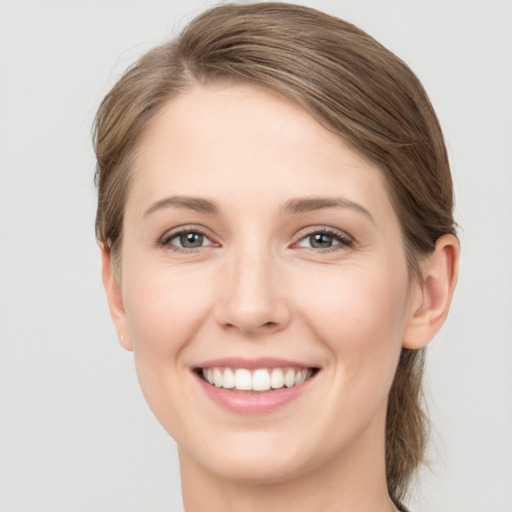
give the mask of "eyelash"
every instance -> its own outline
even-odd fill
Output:
[[[211,241],[210,237],[207,236],[205,232],[195,228],[189,228],[185,227],[181,229],[164,236],[159,242],[159,246],[166,248],[174,252],[188,253],[195,252],[211,245],[218,245],[213,242],[210,244],[196,248],[183,248],[171,243],[171,241],[185,234],[196,234],[202,236],[208,240]]]
[[[301,236],[298,241],[293,244],[296,245],[302,241],[313,236],[318,234],[322,235],[326,235],[333,238],[337,243],[327,248],[312,248],[314,247],[305,248],[321,254],[327,253],[339,250],[345,248],[351,248],[354,244],[354,240],[349,236],[345,233],[331,228],[322,228],[313,230],[306,233]]]
[[[166,248],[174,252],[189,253],[197,252],[205,247],[218,245],[209,238],[204,231],[198,229],[186,227],[164,236],[157,244],[161,247]],[[331,228],[320,228],[303,234],[292,246],[297,246],[300,242],[317,234],[326,235],[333,238],[337,243],[327,248],[322,248],[304,247],[320,254],[331,252],[345,248],[351,248],[354,244],[354,240],[346,234],[340,231],[335,230]],[[205,246],[201,246],[196,248],[183,248],[171,243],[175,239],[185,234],[194,234],[202,236],[212,243]]]

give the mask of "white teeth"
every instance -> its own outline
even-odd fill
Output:
[[[223,387],[227,389],[231,389],[235,387],[235,376],[231,369],[228,368],[224,370],[223,381],[222,387]]]
[[[240,368],[235,371],[229,368],[214,367],[202,370],[203,378],[209,383],[217,387],[222,387],[226,389],[234,389],[244,391],[267,391],[271,389],[279,389],[285,387],[292,387],[306,381],[312,374],[312,370],[308,369],[297,370],[292,368],[257,369],[252,372],[248,369]]]
[[[311,370],[307,369],[300,371],[301,375],[301,383],[306,381],[312,374]]]
[[[294,379],[295,385],[297,385],[305,381],[310,375],[309,370],[304,370],[297,372]]]
[[[237,369],[235,373],[235,388],[239,390],[252,390],[252,377],[250,371],[246,369]]]
[[[222,387],[223,385],[223,375],[220,369],[218,368],[214,368],[213,372],[214,384],[217,387]]]
[[[253,380],[252,389],[259,391],[269,390],[271,386],[270,377],[268,370],[264,369],[259,369],[254,372],[253,376]]]
[[[292,369],[288,369],[285,375],[284,376],[284,383],[286,387],[292,387],[295,383],[295,371]]]
[[[273,369],[270,378],[270,383],[272,388],[274,389],[278,389],[283,387],[284,385],[284,376],[283,371],[279,368],[275,368],[277,369]]]

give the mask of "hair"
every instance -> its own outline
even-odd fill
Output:
[[[122,241],[123,215],[131,168],[139,139],[156,113],[172,98],[194,87],[217,83],[248,83],[269,88],[296,102],[325,127],[348,143],[353,149],[377,164],[384,174],[389,195],[399,220],[411,279],[420,277],[420,259],[432,252],[439,237],[448,233],[455,234],[453,215],[453,190],[448,158],[441,129],[433,108],[419,80],[406,64],[370,36],[350,23],[306,7],[280,3],[258,3],[246,5],[224,5],[213,8],[196,17],[183,31],[177,39],[152,49],[127,70],[101,103],[95,120],[94,137],[97,165],[95,178],[98,189],[96,238],[111,254],[116,268]],[[403,349],[389,396],[386,425],[386,473],[389,494],[397,505],[401,505],[415,470],[423,462],[428,435],[428,422],[424,407],[421,384],[424,364],[424,349],[414,350]]]

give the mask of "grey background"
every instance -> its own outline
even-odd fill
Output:
[[[94,240],[95,191],[92,182],[94,163],[89,131],[97,104],[123,70],[145,50],[166,39],[210,2],[175,0],[3,1],[0,7],[0,512],[28,512],[173,511],[182,509],[175,446],[150,413],[138,388],[131,355],[118,346],[101,285],[99,252]],[[453,167],[457,196],[457,216],[463,249],[460,280],[449,320],[430,348],[427,388],[430,411],[435,427],[431,451],[432,471],[424,470],[410,504],[415,512],[512,512],[512,2],[494,0],[424,1],[413,0],[313,1],[301,2],[337,15],[359,25],[404,59],[422,79],[444,127]]]

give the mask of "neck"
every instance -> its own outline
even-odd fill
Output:
[[[310,512],[315,509],[324,512],[352,512],[356,511],[393,512],[398,510],[393,504],[388,494],[386,480],[384,459],[384,436],[375,436],[375,432],[369,432],[343,453],[328,460],[318,467],[285,480],[258,482],[247,482],[224,477],[201,466],[182,449],[179,450],[184,507],[186,512],[259,512],[263,510],[278,510],[282,512]]]

